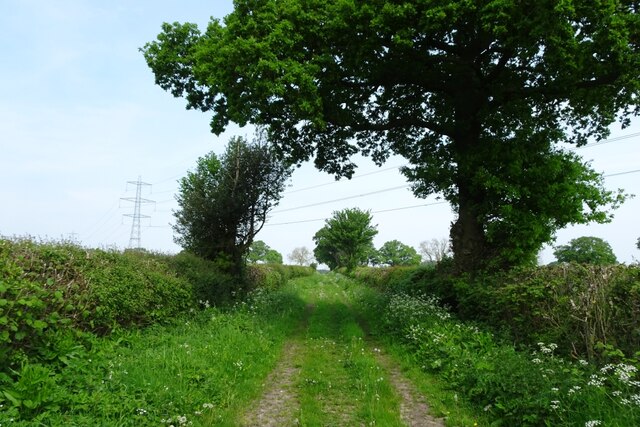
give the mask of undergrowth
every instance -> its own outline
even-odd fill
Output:
[[[99,360],[106,342],[98,337],[113,335],[120,338],[141,328],[172,324],[182,317],[197,316],[202,309],[225,306],[244,300],[248,292],[259,293],[264,289],[274,290],[282,286],[289,278],[312,273],[310,268],[282,266],[250,266],[242,280],[225,275],[216,264],[185,253],[174,256],[137,251],[87,249],[67,242],[37,242],[27,239],[0,239],[0,412],[14,419],[37,419],[41,414],[67,410],[71,401],[76,408],[84,405],[73,396],[87,396],[66,382],[68,372],[73,377],[74,368],[90,371],[87,360]],[[85,384],[89,393],[96,390],[95,384]]]
[[[403,292],[389,290],[377,300],[377,310],[381,313],[375,326],[393,342],[400,343],[418,366],[424,371],[436,375],[451,390],[489,418],[492,425],[594,426],[601,425],[631,426],[640,424],[640,386],[636,361],[622,358],[600,367],[583,359],[574,361],[558,356],[556,344],[540,342],[530,351],[519,351],[511,344],[506,343],[487,330],[459,320],[432,295],[418,294],[409,295]]]
[[[126,426],[193,425],[197,426],[234,425],[237,415],[260,391],[262,382],[277,360],[284,339],[296,327],[304,313],[305,306],[290,286],[277,291],[256,290],[246,299],[229,308],[209,308],[181,318],[175,325],[158,325],[143,329],[119,330],[110,337],[89,337],[87,346],[76,345],[62,372],[40,363],[22,365],[16,381],[3,383],[4,400],[0,414],[0,425],[31,426],[36,425],[69,426],[77,425]]]

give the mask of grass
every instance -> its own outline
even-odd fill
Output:
[[[308,330],[305,339],[304,352],[301,358],[302,368],[298,386],[301,406],[299,419],[302,425],[329,425],[338,426],[359,424],[397,426],[402,425],[399,416],[399,398],[389,385],[387,375],[377,364],[372,350],[364,340],[364,333],[357,321],[353,310],[347,305],[349,294],[346,290],[351,285],[334,276],[316,276],[315,281],[307,280],[299,288],[302,298],[315,308],[309,320]]]
[[[52,400],[35,411],[28,411],[23,405],[19,412],[14,408],[0,413],[0,425],[22,425],[73,426],[96,425],[106,426],[185,425],[205,426],[214,425],[234,425],[236,417],[248,403],[259,395],[263,379],[275,365],[285,339],[301,320],[305,306],[290,285],[277,292],[255,295],[253,299],[228,311],[209,309],[176,325],[123,332],[110,339],[94,339],[91,350],[85,350],[59,374],[49,371],[39,377],[20,378],[25,385],[12,393],[25,395],[47,383]],[[28,377],[30,370],[23,370]]]
[[[591,426],[600,425],[631,426],[640,424],[640,385],[637,367],[624,361],[597,367],[583,361],[570,361],[554,355],[555,344],[540,343],[535,351],[518,351],[510,344],[501,341],[488,332],[455,319],[432,297],[421,295],[410,296],[402,293],[392,293],[386,296],[380,296],[377,304],[379,316],[371,319],[384,340],[393,347],[411,369],[413,378],[424,377],[427,381],[418,381],[423,391],[435,405],[444,404],[438,412],[447,414],[451,425],[471,425],[454,412],[460,409],[486,415],[476,421],[479,425],[566,426]],[[455,393],[453,402],[448,398],[438,399],[440,391]],[[371,303],[371,298],[362,298],[363,303]],[[365,313],[374,312],[368,308]]]
[[[22,367],[22,377],[5,391],[21,401],[21,407],[0,407],[0,426],[170,426],[236,426],[247,422],[247,408],[255,407],[266,387],[265,381],[279,362],[287,342],[295,341],[298,352],[292,356],[298,369],[290,384],[297,400],[289,409],[299,425],[310,426],[379,425],[401,427],[400,407],[401,397],[390,382],[390,373],[379,361],[379,346],[384,343],[392,363],[399,363],[439,415],[447,417],[447,425],[462,426],[485,425],[480,417],[440,380],[424,372],[407,349],[386,339],[377,326],[382,308],[379,294],[339,275],[315,275],[293,280],[279,290],[257,292],[248,300],[228,309],[211,308],[186,316],[171,326],[154,326],[141,330],[120,331],[109,338],[84,337],[84,342],[61,337],[59,346],[68,346],[63,369],[37,364]]]

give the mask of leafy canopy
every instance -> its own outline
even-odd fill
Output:
[[[249,250],[247,256],[247,261],[253,264],[258,263],[281,264],[283,263],[283,259],[281,254],[277,251],[269,247],[265,242],[261,240],[257,240],[250,245]]]
[[[316,244],[314,255],[317,261],[325,264],[332,270],[343,267],[351,270],[357,266],[367,263],[370,253],[375,250],[373,243],[373,238],[378,232],[375,226],[371,224],[372,217],[370,213],[357,208],[353,208],[334,212],[331,218],[326,220],[325,224],[313,237]]]
[[[231,139],[224,154],[220,159],[212,152],[198,160],[195,170],[179,181],[180,187],[177,197],[179,208],[174,214],[176,219],[174,230],[176,234],[175,241],[185,249],[207,259],[215,260],[223,258],[231,262],[231,267],[237,272],[241,267],[255,236],[262,228],[266,220],[267,213],[278,203],[286,182],[292,171],[275,157],[272,149],[259,139],[249,142],[242,138],[236,137]]]
[[[377,252],[377,261],[379,264],[391,266],[412,266],[419,265],[421,261],[421,257],[414,248],[397,240],[393,240],[384,243],[381,248]]]
[[[573,262],[587,264],[607,265],[617,263],[617,259],[609,243],[602,239],[597,237],[590,237],[586,236],[571,240],[568,245],[560,245],[555,247],[554,254],[558,261],[564,263]]]
[[[605,189],[601,176],[574,155],[554,147],[556,143],[584,144],[607,136],[612,122],[628,125],[631,116],[639,114],[640,23],[637,0],[526,0],[417,0],[328,1],[324,0],[235,0],[235,10],[221,22],[213,19],[203,34],[194,24],[164,24],[157,40],[142,49],[160,87],[186,99],[188,107],[212,113],[211,129],[219,135],[229,123],[266,125],[268,137],[286,159],[299,163],[314,158],[317,168],[339,175],[351,176],[355,167],[350,158],[359,151],[381,164],[392,154],[404,156],[411,164],[403,170],[418,197],[441,193],[458,215],[450,234],[456,265],[471,270],[490,265],[509,265],[533,258],[542,244],[552,238],[556,230],[569,224],[609,221],[608,209],[623,201],[620,195]]]

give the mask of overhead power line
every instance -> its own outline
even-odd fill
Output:
[[[427,203],[423,204],[394,208],[373,211],[369,212],[373,214],[379,213],[383,213],[395,211],[411,209],[421,207],[437,205],[449,203],[446,201],[439,201],[437,202]],[[320,218],[304,220],[284,222],[280,223],[268,223],[264,226],[275,226],[295,224],[305,223],[312,222],[324,221],[328,219],[327,217],[323,218]]]
[[[324,183],[285,192],[284,194],[291,194],[318,188],[326,186],[333,185],[340,183],[349,182],[347,181],[334,180],[334,181]],[[404,165],[390,167],[373,171],[366,173],[357,175],[352,177],[349,181],[353,181],[353,180],[368,176],[385,172],[392,170],[397,170],[407,165],[408,164],[402,164]]]
[[[398,186],[366,193],[336,199],[320,202],[289,208],[278,210],[272,213],[279,213],[291,211],[301,209],[318,206],[331,203],[367,196],[400,189],[405,189],[409,187],[408,185],[401,185],[403,186]]]
[[[608,174],[602,176],[604,177],[609,177],[625,175],[629,174],[636,173],[640,172],[640,168],[635,170],[627,171],[623,172]]]
[[[640,132],[636,132],[627,135],[623,135],[611,138],[605,139],[591,143],[585,145],[581,147],[576,147],[579,148],[588,148],[605,144],[622,140],[636,137],[640,136]]]

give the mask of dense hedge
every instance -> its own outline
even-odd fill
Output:
[[[592,359],[615,354],[620,350],[627,356],[633,356],[640,348],[640,267],[636,265],[589,266],[574,264],[564,264],[551,266],[523,268],[495,275],[480,276],[473,279],[465,278],[455,278],[442,269],[427,267],[392,269],[360,268],[354,272],[355,276],[369,285],[384,289],[389,287],[411,293],[427,293],[436,295],[462,319],[483,322],[515,342],[530,345],[540,342],[555,343],[564,354]]]
[[[45,361],[61,354],[54,347],[72,341],[83,333],[107,334],[120,327],[144,326],[152,323],[167,322],[182,314],[199,307],[223,303],[243,297],[247,291],[260,287],[274,288],[283,284],[290,278],[313,273],[310,268],[290,266],[247,266],[246,280],[242,281],[220,272],[219,266],[187,253],[172,256],[153,254],[142,251],[116,251],[87,249],[69,243],[36,243],[29,240],[12,240],[0,239],[0,360],[6,361],[0,369],[0,374],[27,361]]]

